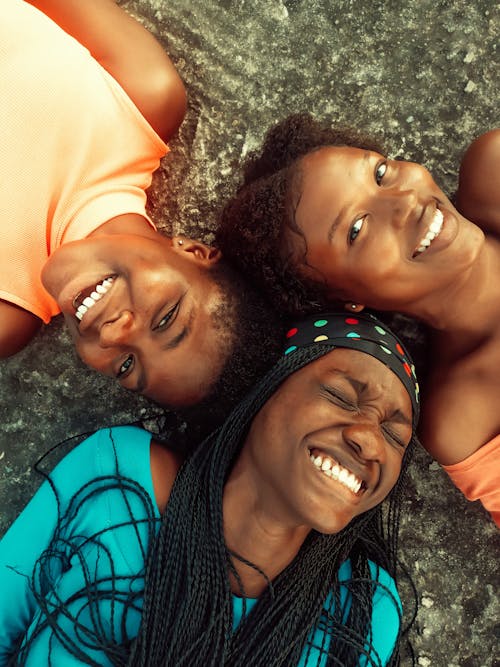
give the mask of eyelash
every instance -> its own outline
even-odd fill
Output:
[[[365,217],[367,216],[362,216],[354,221],[352,225],[349,230],[348,237],[348,241],[349,245],[352,245],[359,234],[365,222]],[[384,162],[377,164],[374,174],[376,183],[380,186],[384,177],[387,172],[387,164],[384,160]],[[382,172],[380,175],[380,170]]]
[[[396,443],[397,445],[403,449],[406,449],[407,443],[405,443],[389,429],[385,427],[382,427],[382,429],[387,438],[388,439],[392,442]]]
[[[375,180],[378,186],[379,185],[380,185],[384,177],[387,172],[387,162],[383,162],[379,163],[376,167],[375,172]],[[379,177],[379,170],[383,167],[383,171],[381,175]]]
[[[365,221],[364,215],[363,217],[356,219],[350,228],[348,235],[348,239],[349,245],[352,245],[359,234],[362,228]]]
[[[348,399],[342,394],[336,390],[328,387],[323,387],[323,391],[324,390],[329,400],[330,400],[343,409],[347,410],[352,412],[357,410],[355,403]]]
[[[173,308],[164,315],[160,320],[157,325],[153,327],[153,331],[161,331],[165,330],[172,320],[176,315],[179,309],[180,301],[175,304]]]
[[[116,375],[117,379],[121,379],[127,376],[131,372],[134,363],[134,359],[133,355],[128,355],[124,362],[121,365]]]

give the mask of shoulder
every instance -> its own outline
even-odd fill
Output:
[[[457,204],[458,210],[485,230],[500,234],[500,129],[493,129],[474,140],[466,151],[461,163],[459,177],[459,185],[457,195]]]
[[[149,432],[133,426],[119,426],[100,430],[84,440],[63,459],[54,470],[51,476],[58,489],[63,491],[68,486],[68,492],[102,477],[118,475],[134,480],[144,488],[150,496],[155,498],[160,512],[164,510],[177,473],[182,461],[165,446],[153,440]]]
[[[119,474],[123,476],[132,476],[142,483],[149,468],[149,445],[152,435],[136,427],[125,426],[101,429],[85,439],[66,455],[49,475],[60,493],[64,493],[66,489],[70,492],[100,477]]]
[[[151,444],[150,458],[151,472],[152,481],[156,503],[161,514],[165,510],[176,476],[182,462],[179,456],[175,454],[165,446],[153,440],[152,439]]]

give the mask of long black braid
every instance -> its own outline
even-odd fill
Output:
[[[392,494],[386,514],[378,507],[355,519],[337,535],[328,536],[313,532],[309,535],[296,558],[261,595],[255,607],[232,632],[232,597],[228,574],[232,559],[224,542],[222,502],[225,481],[242,445],[253,417],[286,377],[327,351],[324,346],[313,345],[281,359],[274,368],[235,410],[220,430],[208,438],[178,473],[154,548],[150,551],[147,568],[142,623],[129,663],[132,667],[166,665],[261,666],[297,664],[315,628],[327,628],[333,639],[323,650],[329,657],[320,664],[335,665],[356,665],[363,654],[367,656],[367,665],[378,665],[369,637],[374,589],[378,584],[370,576],[368,558],[395,576],[400,492],[412,447],[408,448],[404,458],[402,474]],[[347,618],[340,604],[338,573],[340,564],[348,558],[352,563],[352,578],[347,584],[353,602]],[[324,609],[324,602],[330,593],[337,602],[328,614]],[[390,664],[398,664],[397,649]]]

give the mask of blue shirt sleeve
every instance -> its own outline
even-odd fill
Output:
[[[36,563],[51,543],[60,518],[64,515],[75,493],[97,478],[116,474],[119,462],[120,474],[129,476],[145,486],[154,503],[154,496],[150,471],[149,446],[151,435],[132,426],[99,431],[84,441],[68,454],[49,475],[57,492],[57,498],[49,483],[45,481],[0,542],[0,665],[5,665],[21,639],[25,636],[38,609],[37,601],[32,591],[31,578],[37,575]],[[109,494],[105,494],[100,504],[95,504],[95,511],[89,506],[78,517],[78,533],[91,535],[101,526],[111,525],[111,517],[115,518],[113,508],[108,506],[112,499]],[[124,531],[123,537],[117,530],[116,546],[124,560],[129,560],[131,556]],[[50,580],[55,581],[63,567],[60,559],[50,559]],[[43,582],[37,582],[35,589],[43,591]],[[143,555],[139,552],[134,560],[141,561]],[[139,566],[134,561],[133,570]]]
[[[0,665],[3,665],[18,641],[25,633],[37,607],[30,585],[31,578],[37,561],[50,544],[59,516],[56,497],[49,483],[45,481],[0,542],[0,589],[2,593],[0,597]],[[95,474],[95,458],[90,454],[98,436],[95,434],[82,443],[65,457],[54,470],[51,476],[58,487],[59,499],[63,504],[69,493]]]

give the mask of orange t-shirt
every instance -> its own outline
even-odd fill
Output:
[[[459,463],[443,467],[455,485],[461,490],[468,500],[480,500],[483,505],[490,513],[497,526],[500,527],[500,435],[498,435],[467,458]]]
[[[146,189],[167,148],[122,88],[97,62],[87,50],[40,11],[21,0],[1,0],[0,9],[0,242],[2,256],[0,264],[0,298],[16,304],[33,313],[46,322],[59,311],[57,304],[43,288],[39,275],[49,255],[63,243],[84,238],[99,226],[117,215],[135,213],[145,216]]]

